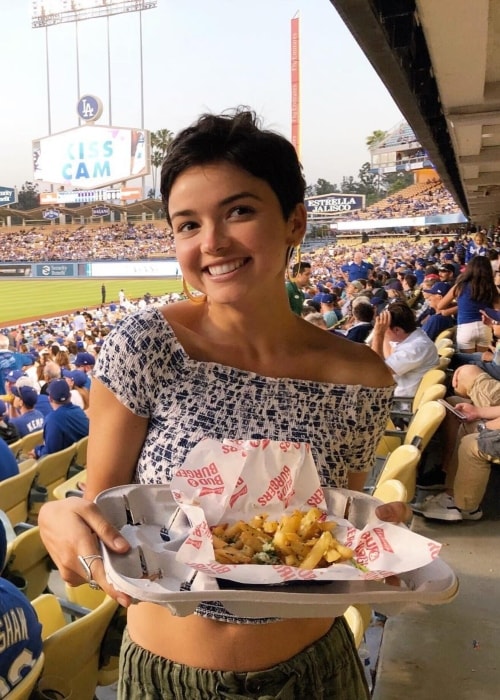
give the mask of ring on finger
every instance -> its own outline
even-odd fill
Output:
[[[87,578],[87,582],[89,586],[92,590],[102,590],[100,586],[97,581],[93,578],[91,568],[94,561],[97,560],[103,561],[103,557],[98,554],[94,554],[83,556],[79,555],[78,559],[84,570]]]

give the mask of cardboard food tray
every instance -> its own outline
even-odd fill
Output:
[[[368,603],[384,614],[396,614],[410,603],[439,604],[451,601],[458,593],[458,581],[450,567],[439,558],[426,566],[401,574],[402,587],[390,586],[381,581],[366,581],[290,582],[285,585],[246,585],[223,581],[199,572],[176,560],[176,552],[186,536],[189,526],[187,518],[174,501],[168,485],[127,485],[106,490],[97,497],[96,502],[105,516],[132,545],[126,555],[117,555],[102,546],[106,576],[115,588],[137,600],[157,603],[168,607],[173,614],[181,616],[192,614],[201,601],[220,600],[230,612],[240,617],[325,617],[341,615],[350,604]],[[363,493],[339,489],[324,489],[325,497],[330,515],[347,518],[356,528],[362,529],[380,501]]]

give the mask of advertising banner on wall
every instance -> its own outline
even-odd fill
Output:
[[[0,206],[8,206],[13,204],[17,202],[17,196],[15,188],[0,186]]]
[[[121,128],[89,124],[84,126],[62,132],[33,141],[32,148],[34,175],[35,180],[62,184],[81,189],[93,189],[147,175],[150,170],[150,139],[148,130]]]
[[[0,278],[7,277],[32,277],[32,268],[31,264],[0,264]]]
[[[74,276],[75,272],[74,268],[76,267],[71,263],[45,263],[45,264],[36,264],[36,277],[63,277]]]
[[[90,276],[95,277],[165,277],[179,276],[180,272],[177,260],[173,259],[171,260],[153,261],[95,262],[90,264]]]
[[[305,200],[308,216],[316,218],[326,218],[342,213],[363,209],[365,205],[365,195],[331,193],[329,194],[321,195],[310,197]]]

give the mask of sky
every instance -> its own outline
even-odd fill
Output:
[[[0,186],[17,187],[33,179],[31,140],[79,126],[76,108],[79,97],[86,94],[98,95],[105,107],[98,124],[158,130],[165,127],[174,133],[193,122],[204,111],[217,113],[239,105],[250,105],[262,118],[265,126],[291,138],[290,21],[299,12],[301,39],[301,158],[308,185],[322,178],[339,185],[344,175],[357,177],[360,166],[370,158],[365,139],[375,130],[388,130],[403,118],[384,86],[328,0],[158,0],[157,8],[102,18],[35,29],[31,25],[32,0],[0,1],[0,59],[3,102],[0,135]],[[111,91],[108,76],[108,54],[111,62]],[[141,16],[142,20],[142,92],[141,87]]]

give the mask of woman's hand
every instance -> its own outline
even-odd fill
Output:
[[[125,553],[131,548],[126,539],[104,518],[96,505],[82,498],[71,497],[63,500],[49,502],[43,505],[38,516],[38,523],[42,539],[63,580],[72,586],[76,586],[88,581],[84,570],[78,556],[101,555],[99,540],[103,542],[107,548],[117,553]],[[131,603],[131,597],[117,591],[107,581],[102,560],[96,558],[91,564],[92,579],[96,581],[102,589],[125,608]]]

